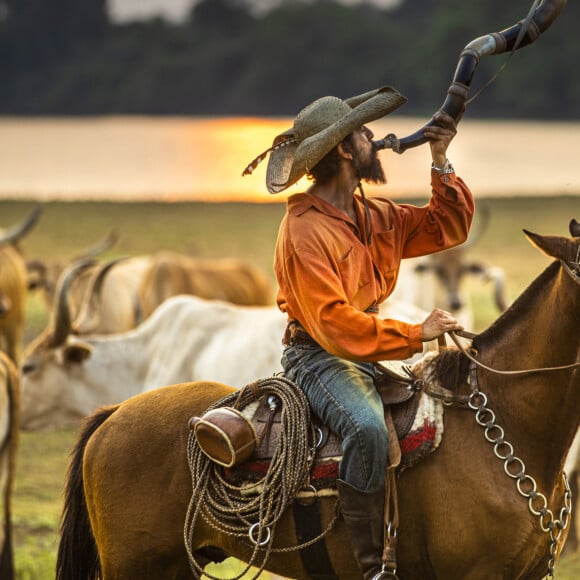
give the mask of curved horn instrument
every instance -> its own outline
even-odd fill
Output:
[[[458,121],[464,109],[474,73],[482,56],[489,55],[495,55],[519,49],[532,43],[550,26],[560,13],[566,4],[568,0],[543,0],[534,11],[530,18],[523,19],[511,27],[498,32],[492,33],[476,38],[466,45],[460,55],[453,80],[448,90],[447,97],[441,109]],[[409,136],[399,139],[393,134],[389,134],[385,138],[374,142],[377,149],[389,148],[400,154],[406,150],[428,142],[423,133],[426,127],[433,125],[436,121],[432,120],[422,128]]]

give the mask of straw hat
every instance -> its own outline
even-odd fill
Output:
[[[392,87],[383,87],[345,100],[330,96],[322,97],[306,107],[297,116],[292,127],[275,138],[272,147],[260,155],[244,170],[243,175],[252,173],[256,166],[270,153],[265,184],[270,193],[279,193],[295,183],[346,137],[359,127],[387,115],[406,102],[406,98]]]

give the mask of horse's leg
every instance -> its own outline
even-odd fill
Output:
[[[192,577],[183,538],[185,516],[192,491],[190,473],[187,465],[186,450],[189,433],[188,420],[193,415],[198,415],[214,400],[232,391],[222,389],[212,390],[213,396],[195,396],[195,387],[167,387],[127,401],[95,433],[87,445],[84,464],[85,490],[88,510],[101,561],[104,580],[152,580]],[[201,538],[200,546],[208,544]],[[200,533],[208,533],[200,528]]]

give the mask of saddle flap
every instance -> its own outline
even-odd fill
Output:
[[[267,396],[260,399],[258,405],[250,419],[258,435],[258,442],[253,455],[255,459],[272,459],[280,436],[281,424],[281,401],[276,401]],[[311,412],[311,420],[315,428],[315,445],[318,457],[336,457],[342,454],[341,440]]]
[[[395,405],[408,401],[420,388],[420,384],[417,378],[413,374],[408,366],[398,361],[387,361],[380,363],[375,363],[375,368],[377,372],[375,379],[375,385],[380,395],[384,405],[388,406]]]

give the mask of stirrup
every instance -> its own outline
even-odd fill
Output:
[[[386,570],[386,567],[384,563],[380,571],[372,577],[372,580],[377,580],[390,579],[399,580],[397,575],[396,574],[396,569],[393,571]]]

